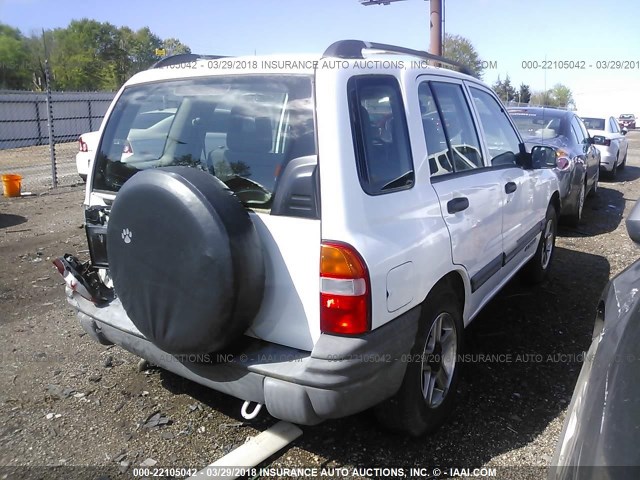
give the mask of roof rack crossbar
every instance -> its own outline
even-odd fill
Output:
[[[161,59],[152,65],[150,68],[155,69],[183,63],[188,63],[203,59],[213,60],[214,59],[225,58],[228,56],[220,55],[203,55],[191,53],[185,53],[183,54],[177,54],[168,56]]]
[[[393,45],[357,40],[341,40],[333,43],[326,49],[323,55],[325,57],[334,57],[348,59],[360,59],[364,58],[362,51],[365,49],[373,49],[396,54],[403,54],[437,62],[441,64],[447,65],[455,67],[462,73],[469,75],[474,75],[467,66],[453,60],[437,55],[432,54],[425,51],[412,49]]]

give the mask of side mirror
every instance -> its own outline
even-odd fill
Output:
[[[626,225],[627,231],[629,236],[633,242],[640,245],[640,202],[637,202],[632,210],[626,220]]]
[[[629,132],[628,131],[627,127],[623,127],[621,131],[622,134],[625,135]]]
[[[547,146],[537,145],[531,148],[531,152],[532,168],[556,168],[556,151],[554,148]]]
[[[587,143],[590,145],[594,145],[595,143],[595,139],[592,137],[588,137],[587,139]]]

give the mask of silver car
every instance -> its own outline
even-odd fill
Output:
[[[616,119],[612,116],[607,117],[585,116],[581,116],[582,120],[587,128],[589,133],[594,140],[594,145],[601,152],[600,168],[601,172],[609,174],[610,178],[615,178],[617,170],[625,167],[627,158],[628,142],[625,136],[627,132],[626,128],[620,128]]]
[[[597,311],[592,343],[588,351],[570,403],[564,425],[549,472],[549,480],[640,479],[640,342],[640,260],[636,262],[610,281],[604,289]],[[630,238],[640,246],[640,203],[637,203],[627,220],[627,228]]]

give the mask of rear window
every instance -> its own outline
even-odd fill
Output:
[[[605,130],[605,119],[601,118],[600,118],[581,117],[587,129],[592,130]]]
[[[527,138],[548,139],[555,138],[561,135],[561,126],[562,120],[561,116],[556,114],[545,111],[539,112],[516,110],[517,111],[508,111],[511,117],[523,138]]]
[[[132,176],[140,170],[173,166],[188,166],[206,171],[219,178],[249,207],[270,209],[280,176],[291,159],[316,155],[311,78],[306,76],[224,76],[201,79],[187,79],[131,86],[126,89],[118,100],[107,122],[96,160],[94,175],[94,190],[116,192]]]

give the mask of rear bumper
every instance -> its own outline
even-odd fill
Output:
[[[402,356],[410,352],[417,330],[420,308],[414,308],[384,326],[358,338],[322,335],[311,352],[303,351],[247,337],[241,348],[228,353],[215,353],[202,356],[173,355],[161,350],[144,337],[129,319],[117,299],[108,306],[99,308],[75,294],[69,297],[69,302],[77,309],[81,325],[94,340],[106,344],[116,344],[156,365],[195,382],[238,398],[264,404],[271,415],[280,419],[304,425],[313,425],[327,419],[344,417],[367,409],[393,395],[400,387],[407,364]]]
[[[603,171],[611,172],[614,166],[617,159],[615,154],[610,147],[596,145],[596,147],[600,152],[601,156],[600,163],[600,170]]]

